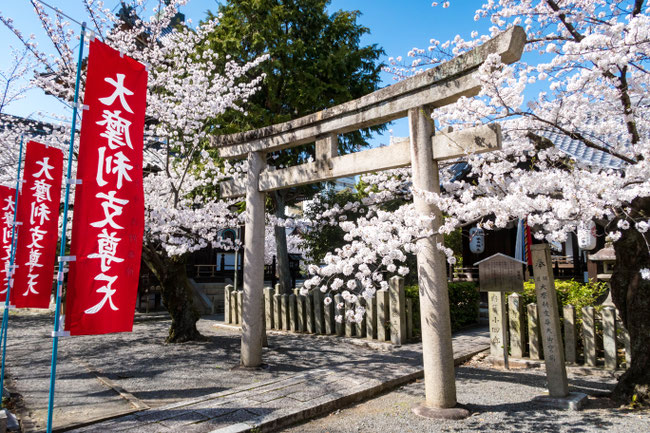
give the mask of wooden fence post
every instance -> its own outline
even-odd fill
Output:
[[[571,364],[575,364],[577,359],[576,346],[576,320],[574,307],[571,305],[565,305],[563,309],[564,337],[565,353],[565,361]]]
[[[228,324],[231,323],[230,304],[230,296],[234,287],[231,285],[226,285],[224,289],[224,323]]]
[[[521,296],[516,293],[509,295],[508,299],[509,317],[509,336],[511,356],[517,358],[523,358],[524,354],[525,339],[524,330],[524,325],[523,306],[521,302]]]
[[[601,312],[603,327],[603,343],[605,363],[605,368],[611,370],[615,370],[617,366],[616,335],[616,312],[614,307],[604,307]]]
[[[283,294],[282,296],[281,294],[282,308],[282,329],[286,331],[290,330],[290,326],[289,321],[290,323],[289,301],[289,295],[285,294]]]
[[[588,366],[596,366],[596,346],[595,309],[591,306],[582,307],[582,332],[584,356],[584,363]]]
[[[305,309],[306,313],[305,317],[306,325],[306,333],[314,333],[314,307],[312,294],[308,293],[305,297]]]
[[[317,288],[312,291],[313,298],[314,314],[314,330],[316,334],[324,334],[324,322],[323,299],[322,292]]]
[[[389,283],[390,285],[390,332],[392,344],[399,346],[406,341],[406,325],[405,302],[404,279],[398,276],[390,277]]]
[[[361,338],[365,338],[367,334],[366,324],[366,320],[365,313],[361,321],[356,323],[356,328],[355,332],[357,337]],[[367,308],[367,303],[365,299],[366,298],[361,298],[360,297],[359,302],[362,307]]]
[[[343,300],[342,295],[338,294],[334,296],[334,303],[336,304],[335,313],[336,316],[341,315],[345,320],[345,308],[338,309],[338,305],[343,304]],[[335,325],[336,335],[339,336],[344,336],[344,323],[342,322],[336,321]]]
[[[300,294],[300,289],[294,289],[294,293],[296,296],[296,300],[297,324],[297,328],[298,332],[305,332],[306,327],[305,318],[305,309],[304,296]]]
[[[276,291],[273,297],[274,310],[273,308],[274,316],[274,329],[281,330],[282,328],[282,314],[281,295],[277,291],[276,287]]]
[[[356,334],[355,331],[355,325],[347,319],[347,311],[349,310],[353,310],[353,307],[351,303],[346,302],[345,305],[346,311],[346,315],[342,316],[345,323],[345,336],[348,337],[352,337]]]
[[[273,299],[272,288],[268,287],[264,287],[264,292],[265,317],[265,323],[266,329],[270,330],[274,328],[274,316]]]
[[[296,301],[296,295],[292,293],[289,297],[289,316],[290,330],[293,332],[297,332],[298,328],[297,317],[296,306],[297,308]]]
[[[529,355],[532,360],[537,360],[541,359],[541,352],[540,329],[539,319],[537,305],[535,302],[527,305],[528,321],[528,337]]]
[[[377,338],[377,298],[373,296],[368,302],[366,313],[366,338],[370,340]]]
[[[243,312],[244,308],[243,297],[243,290],[242,292],[241,290],[236,292],[237,298],[237,303],[238,311],[237,309],[238,317],[238,324],[243,324]]]
[[[383,289],[376,292],[377,302],[377,339],[380,341],[385,341],[389,339],[390,331],[388,328],[389,324],[389,297],[388,290]]]
[[[331,335],[335,333],[334,312],[334,302],[330,302],[328,305],[323,304],[324,312],[324,320],[325,328],[324,330],[327,335]]]

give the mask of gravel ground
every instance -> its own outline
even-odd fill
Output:
[[[615,408],[608,399],[591,397],[585,409],[577,412],[548,409],[531,402],[534,397],[543,394],[546,382],[544,369],[515,369],[508,371],[494,368],[481,360],[480,355],[457,369],[457,397],[473,414],[467,419],[458,421],[432,420],[422,418],[412,413],[410,408],[424,401],[424,383],[419,381],[345,409],[283,431],[293,433],[330,433],[373,432],[391,433],[426,432],[594,432],[650,433],[650,410],[637,411]],[[603,395],[611,390],[616,381],[612,376],[603,374],[585,375],[569,374],[571,391],[584,392],[591,396]]]

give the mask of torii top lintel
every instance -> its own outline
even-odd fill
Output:
[[[503,62],[508,64],[516,62],[520,59],[526,39],[525,31],[520,26],[515,26],[480,46],[449,61],[415,76],[362,97],[294,120],[254,130],[234,134],[212,137],[212,146],[219,148],[219,155],[224,158],[242,158],[252,151],[271,152],[312,142],[332,134],[341,134],[405,117],[409,109],[423,106],[440,107],[452,103],[462,96],[474,96],[479,92],[481,86],[476,74],[478,68],[492,52],[499,54]]]

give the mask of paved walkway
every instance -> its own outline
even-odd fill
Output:
[[[229,433],[260,430],[269,431],[320,415],[414,380],[423,376],[421,365],[421,344],[394,349],[370,361],[354,366],[341,367],[336,365],[296,374],[285,374],[275,379],[173,404],[100,423],[72,431],[79,432],[120,431],[148,432]],[[459,363],[489,346],[487,331],[471,330],[458,334],[454,339],[454,355]],[[321,337],[322,344],[327,344],[327,340]]]
[[[269,333],[269,347],[263,355],[268,368],[260,370],[248,370],[237,367],[239,355],[239,333],[231,329],[216,328],[214,318],[199,321],[199,330],[209,338],[206,342],[177,345],[161,344],[169,324],[167,320],[137,322],[133,333],[63,339],[60,343],[61,364],[58,372],[55,406],[55,429],[68,429],[88,423],[93,423],[72,431],[194,432],[270,430],[324,413],[421,377],[421,347],[415,344],[394,348],[388,344],[373,349],[342,338],[305,336],[280,333]],[[23,408],[20,414],[29,432],[42,430],[45,422],[51,339],[45,338],[51,325],[49,316],[12,317],[9,336],[8,364],[11,387],[23,396]],[[454,336],[455,357],[459,360],[488,347],[487,330],[470,330]]]

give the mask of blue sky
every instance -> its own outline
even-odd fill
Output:
[[[486,31],[490,23],[484,20],[477,23],[473,20],[474,12],[482,4],[482,0],[467,0],[452,2],[450,8],[432,7],[430,0],[333,0],[329,8],[331,12],[341,9],[348,10],[359,10],[362,14],[358,21],[371,30],[362,40],[363,44],[376,44],[385,49],[386,57],[382,60],[387,61],[388,57],[406,56],[407,52],[414,47],[426,48],[431,37],[443,41],[453,38],[457,33],[468,39],[472,30]],[[27,34],[34,33],[39,41],[45,43],[46,39],[35,18],[30,3],[26,0],[15,0],[10,2],[6,1],[0,5],[0,11],[15,21],[17,27]],[[28,97],[9,107],[7,112],[18,115],[38,117],[38,110],[63,114],[70,111],[54,99],[37,90],[33,90]],[[217,0],[192,0],[180,10],[195,22],[203,18],[208,9],[215,11],[217,7]],[[79,0],[47,0],[47,3],[57,7],[70,16],[80,21],[85,20],[85,13]],[[0,45],[2,52],[9,53],[9,46],[20,47],[19,40],[5,27],[0,25]],[[394,136],[408,136],[408,128],[405,121],[399,121],[391,126]],[[390,74],[382,74],[383,85],[389,85],[394,82]],[[104,0],[107,7],[114,7],[120,3],[116,0]],[[375,144],[389,142],[387,137],[374,139]],[[148,0],[150,8],[156,4],[157,0]],[[0,69],[4,69],[8,66],[5,59]]]

